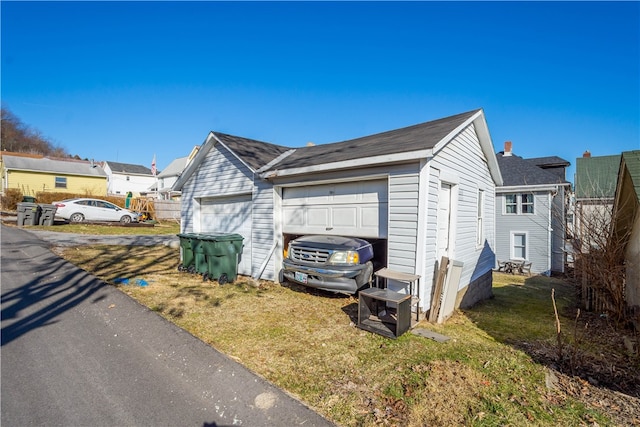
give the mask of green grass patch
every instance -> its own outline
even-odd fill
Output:
[[[505,425],[615,425],[621,422],[602,407],[597,407],[546,384],[548,368],[535,360],[527,345],[554,342],[556,333],[551,291],[555,289],[563,326],[570,328],[574,319],[564,316],[573,301],[573,287],[559,280],[543,277],[526,278],[496,274],[493,298],[472,309],[456,313],[444,326],[422,322],[420,326],[451,337],[447,343],[439,343],[408,333],[394,341],[356,328],[357,299],[312,291],[302,286],[277,284],[240,277],[235,283],[221,286],[214,282],[203,282],[200,277],[177,271],[178,250],[164,247],[130,249],[96,246],[63,250],[67,259],[107,281],[124,276],[143,278],[151,284],[146,287],[118,286],[123,292],[299,398],[339,425],[350,426],[400,425],[405,426],[446,425],[500,426]]]

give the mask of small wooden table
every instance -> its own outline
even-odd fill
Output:
[[[358,315],[358,327],[362,329],[382,335],[391,338],[396,338],[408,331],[411,325],[411,295],[398,293],[387,289],[372,288],[368,288],[359,292]]]
[[[375,279],[375,287],[385,289],[387,280],[389,279],[408,284],[409,288],[407,293],[412,297],[411,306],[416,305],[416,321],[420,321],[419,314],[419,280],[421,276],[413,274],[405,273],[392,270],[385,267],[379,270],[374,273]],[[380,278],[384,279],[383,284],[380,284]],[[415,295],[414,292],[414,287],[415,289]]]

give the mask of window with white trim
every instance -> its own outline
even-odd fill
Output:
[[[512,244],[511,251],[511,259],[527,259],[527,233],[523,232],[511,232],[511,240]]]
[[[55,188],[67,188],[67,178],[65,177],[55,177]]]
[[[534,195],[531,193],[518,193],[516,194],[505,194],[505,203],[504,214],[534,214]]]
[[[521,199],[521,213],[526,214],[533,214],[534,212],[534,203],[533,194],[529,193],[524,193],[520,195]]]
[[[477,240],[476,245],[481,246],[484,242],[483,224],[484,208],[484,191],[479,189],[478,191],[477,206]]]

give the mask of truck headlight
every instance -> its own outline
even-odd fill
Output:
[[[330,264],[359,264],[359,256],[358,252],[354,251],[335,251],[331,256],[329,260]]]

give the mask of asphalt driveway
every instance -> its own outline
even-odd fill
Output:
[[[1,421],[3,426],[33,425],[62,426],[214,426],[242,425],[251,426],[327,426],[332,424],[297,400],[122,293],[53,254],[42,235],[13,227],[1,226],[1,270],[2,278],[1,315],[2,320]],[[50,236],[65,241],[75,237]]]

